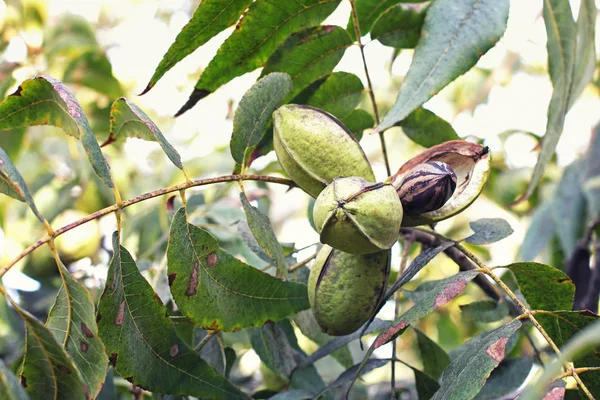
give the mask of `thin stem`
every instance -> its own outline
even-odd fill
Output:
[[[288,272],[292,272],[308,263],[309,262],[317,257],[317,252],[309,257],[289,267]]]
[[[22,252],[14,259],[0,270],[0,279],[18,262],[26,256],[52,239],[57,237],[79,226],[108,214],[146,200],[166,194],[193,187],[225,182],[244,180],[263,181],[291,186],[295,186],[294,182],[288,179],[270,176],[254,175],[227,175],[219,177],[195,180],[190,183],[186,182],[181,184],[175,185],[149,192],[128,200],[122,201],[121,206],[114,204],[101,210],[95,212],[79,220],[64,226],[54,231],[54,236],[47,235],[30,246]]]
[[[379,126],[380,120],[378,107],[375,98],[375,96],[364,52],[364,46],[362,43],[359,23],[356,9],[355,0],[348,0],[350,1],[353,23],[358,46],[359,46],[363,64],[368,86],[368,90],[372,104],[376,122]],[[379,134],[382,151],[387,173],[389,177],[391,174],[391,170],[388,157],[386,143],[385,145],[384,131],[378,133]]]
[[[575,368],[566,372],[559,376],[555,377],[552,381],[553,382],[563,379],[572,375],[573,370],[575,373],[579,374],[592,371],[599,371],[600,367],[581,367],[579,368]]]
[[[199,343],[195,346],[194,351],[199,352],[215,335],[220,331],[216,330],[213,330],[215,331],[209,331],[206,336],[203,337]]]
[[[402,276],[406,268],[409,252],[411,246],[414,241],[414,237],[409,237],[404,240],[402,251],[399,270],[398,279]],[[391,385],[392,399],[397,399],[395,388],[395,363],[391,362]],[[394,315],[394,320],[396,320],[400,313],[400,305],[399,298],[400,290],[394,293],[395,310]],[[396,359],[397,345],[397,339],[394,339],[392,343],[392,357]]]

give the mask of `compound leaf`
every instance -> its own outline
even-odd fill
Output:
[[[317,25],[339,6],[340,0],[298,0],[294,1],[264,0],[259,0],[251,4],[232,35],[225,41],[202,74],[187,102],[175,115],[180,115],[191,108],[200,100],[216,90],[222,85],[234,78],[264,65],[270,56],[281,43],[291,34],[304,28]]]
[[[198,6],[189,22],[183,28],[169,48],[157,67],[147,86],[142,94],[148,92],[158,81],[164,74],[180,61],[217,34],[226,28],[232,25],[238,20],[240,16],[252,2],[252,0],[202,0]]]

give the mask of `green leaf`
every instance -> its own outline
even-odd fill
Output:
[[[282,2],[278,0],[258,0],[250,5],[248,10],[239,23],[235,31],[223,44],[202,74],[187,102],[175,115],[180,115],[191,108],[200,100],[216,90],[222,85],[234,78],[264,65],[270,56],[281,43],[291,34],[304,28],[317,25],[333,12],[341,0],[299,0],[291,2]]]
[[[288,73],[292,77],[294,89],[290,98],[298,94],[313,82],[330,74],[344,54],[346,49],[352,44],[352,40],[347,32],[342,27],[331,25],[326,25],[307,28],[293,34],[270,56],[263,69],[261,77],[275,71]]]
[[[381,331],[389,326],[389,321],[380,320],[376,318],[367,328],[365,332],[358,330],[351,334],[334,338],[325,344],[321,346],[314,352],[311,355],[304,359],[300,365],[302,367],[312,364],[331,354],[351,342],[358,339],[364,335]]]
[[[335,388],[343,386],[352,382],[358,372],[361,376],[376,369],[384,366],[389,363],[390,359],[375,359],[377,358],[368,360],[366,364],[363,367],[361,364],[357,364],[348,369],[338,376],[335,381],[330,384],[317,395],[314,397],[316,397]]]
[[[3,149],[0,147],[0,192],[15,199],[25,202],[36,216],[40,222],[44,222],[45,220],[43,216],[37,208],[35,204],[32,196],[26,184],[21,175]]]
[[[25,354],[20,374],[20,381],[31,399],[83,399],[86,395],[85,387],[76,368],[64,349],[55,339],[49,329],[30,314],[12,304],[24,320],[26,328],[26,343]]]
[[[576,26],[577,26],[578,38],[575,59],[573,82],[570,97],[570,102],[569,106],[570,108],[577,98],[592,79],[596,68],[595,30],[597,9],[594,0],[582,0],[580,4],[579,13]]]
[[[585,160],[578,160],[565,168],[561,179],[554,194],[552,215],[556,226],[561,227],[555,231],[563,252],[566,256],[571,255],[575,248],[579,239],[584,233],[586,222],[586,201],[582,186],[583,174],[585,171]]]
[[[262,362],[270,369],[287,381],[288,379],[291,387],[294,388],[314,391],[323,389],[325,385],[316,370],[314,366],[298,367],[299,363],[305,358],[304,352],[299,348],[291,325],[283,323],[279,323],[267,322],[265,325],[252,329],[250,338],[253,348],[259,356]]]
[[[432,378],[427,374],[413,367],[410,367],[413,371],[415,378],[415,384],[419,400],[428,400],[432,398],[435,393],[440,387],[437,381]]]
[[[413,328],[417,336],[417,344],[423,365],[424,373],[436,380],[438,380],[444,370],[451,362],[450,358],[446,352],[435,342],[418,329]]]
[[[308,400],[313,398],[314,393],[305,390],[297,389],[292,389],[292,390],[281,392],[269,398],[269,400]]]
[[[508,303],[505,301],[498,302],[493,300],[482,300],[463,305],[459,305],[465,319],[478,322],[488,323],[500,321],[508,315],[509,311]]]
[[[229,331],[261,325],[268,320],[277,321],[309,307],[306,285],[282,281],[245,264],[220,249],[216,239],[207,232],[187,222],[185,211],[182,207],[176,213],[172,222],[167,254],[168,272],[171,284],[171,292],[180,310],[197,325],[205,328]]]
[[[374,23],[371,29],[371,38],[378,40],[384,45],[396,48],[414,48],[417,44],[419,40],[427,9],[426,7],[417,10],[413,7],[402,4],[396,4],[383,12]]]
[[[110,168],[102,153],[83,110],[69,89],[61,82],[48,76],[40,76],[35,78],[24,81],[15,92],[0,103],[0,130],[11,129],[17,127],[39,125],[52,125],[61,128],[69,135],[81,140],[85,151],[96,173],[110,189],[114,187],[110,174]]]
[[[256,208],[250,205],[244,193],[240,193],[240,200],[243,206],[244,211],[246,215],[248,226],[252,234],[258,243],[270,259],[275,263],[279,275],[284,278],[287,277],[287,266],[281,245],[277,239],[269,219]]]
[[[320,346],[324,345],[332,339],[332,337],[321,330],[311,310],[306,310],[298,313],[293,317],[293,321],[303,334],[311,340]],[[340,364],[346,368],[350,368],[353,364],[353,358],[348,346],[344,346],[331,354]]]
[[[570,4],[568,0],[544,0],[543,14],[547,35],[548,67],[553,87],[553,91],[548,110],[547,125],[538,160],[534,168],[533,174],[526,191],[520,200],[526,199],[533,194],[534,190],[542,178],[545,168],[551,160],[561,135],[564,125],[565,117],[570,105],[577,40],[577,30],[572,15]]]
[[[524,382],[528,376],[533,364],[533,359],[530,357],[522,357],[513,359],[506,359],[501,362],[496,369],[494,369],[481,390],[475,398],[475,400],[494,399],[502,398],[515,392]]]
[[[403,274],[386,293],[386,299],[390,298],[393,294],[409,281],[436,256],[448,248],[453,246],[454,242],[445,242],[434,248],[427,248],[417,255]]]
[[[4,130],[0,131],[0,148],[2,148],[10,158],[16,160],[20,153],[24,140],[23,140],[26,133],[27,129],[26,127],[19,127],[19,128]]]
[[[202,398],[223,399],[243,399],[247,397],[213,369],[178,337],[167,315],[167,310],[149,284],[140,273],[133,259],[127,250],[118,244],[118,236],[116,232],[113,236],[113,247],[115,251],[109,267],[105,289],[99,304],[97,317],[100,334],[107,348],[110,362],[118,373],[135,385],[150,391],[176,395],[189,395]]]
[[[595,323],[598,324],[599,316],[589,311],[551,311],[536,315],[537,319],[552,339],[561,349],[568,344],[570,339],[575,336],[586,327]],[[572,359],[575,363],[575,367],[600,367],[600,346],[596,345],[592,351],[578,356]],[[591,392],[595,394],[600,392],[600,371],[590,371],[580,375],[581,379]]]
[[[76,84],[84,86],[94,90],[111,98],[114,98],[122,95],[122,89],[120,83],[114,76],[112,70],[112,66],[105,53],[99,49],[94,51],[89,51],[75,58],[66,68],[63,77],[63,82]]]
[[[198,6],[189,22],[183,28],[171,45],[156,69],[147,86],[142,94],[148,92],[158,81],[162,76],[181,60],[226,28],[234,24],[240,17],[244,11],[252,2],[252,0],[202,0]]]
[[[424,294],[420,302],[415,304],[407,311],[394,320],[390,327],[379,334],[372,347],[375,349],[393,340],[412,324],[438,308],[446,304],[457,296],[462,293],[466,286],[479,272],[475,271],[464,271],[456,274],[448,278],[436,281],[434,285]]]
[[[548,244],[556,232],[556,226],[552,215],[553,207],[553,202],[549,201],[546,201],[539,206],[535,211],[528,229],[520,249],[521,258],[525,261],[533,261],[537,256]]]
[[[458,135],[449,123],[429,110],[419,107],[408,115],[406,118],[395,125],[402,127],[403,131],[411,140],[420,145],[428,148],[451,140],[456,140],[460,139]]]
[[[472,230],[473,230],[474,234],[464,239],[465,242],[478,245],[491,244],[499,241],[511,235],[514,231],[505,219],[498,218],[484,218],[474,221],[468,223]]]
[[[492,371],[504,358],[506,344],[511,336],[520,328],[521,322],[517,319],[490,332],[478,340],[470,342],[464,352],[451,362],[444,372],[440,380],[440,388],[432,399],[437,400],[459,400],[471,398],[478,394]]]
[[[267,367],[275,372],[284,379],[288,380],[302,358],[302,354],[295,349],[290,343],[282,327],[272,322],[268,322],[260,327],[253,328],[250,335],[252,346],[263,362]]]
[[[2,360],[0,361],[0,398],[7,400],[29,400],[29,396],[27,394],[24,389],[18,381],[16,377],[9,368],[8,369]]]
[[[575,288],[569,277],[561,271],[553,267],[542,264],[531,262],[518,262],[503,267],[512,271],[517,281],[519,287],[523,295],[533,310],[571,310],[573,303]]]
[[[108,358],[103,344],[98,335],[98,329],[95,318],[95,306],[88,291],[72,277],[61,261],[59,267],[63,283],[58,292],[55,302],[49,312],[46,325],[53,335],[57,342],[62,344],[78,369],[87,388],[90,397],[95,398],[101,389],[106,376],[108,365]]]
[[[344,119],[356,108],[359,102],[364,86],[360,78],[353,74],[344,72],[334,72],[325,79],[325,80],[312,95],[305,104],[307,104],[321,109],[332,114],[339,119]]]
[[[456,78],[474,66],[479,58],[496,43],[505,31],[509,8],[509,0],[437,0],[429,7],[422,31],[422,36],[413,56],[413,60],[395,103],[376,130],[381,132],[402,120]]]
[[[264,135],[267,125],[271,120],[272,113],[282,104],[284,100],[293,88],[292,80],[288,74],[275,72],[267,75],[262,78],[249,89],[243,96],[235,113],[233,124],[233,131],[230,143],[231,155],[238,164],[243,164],[246,151],[258,144]]]
[[[386,10],[392,6],[400,2],[402,0],[355,0],[356,10],[358,20],[361,34],[363,36],[369,33],[375,20]],[[353,20],[351,15],[346,28],[354,41],[356,38]]]
[[[362,109],[355,109],[349,114],[344,118],[340,121],[353,133],[357,141],[360,141],[363,135],[364,130],[371,128],[373,128],[375,122],[373,118],[370,113]]]
[[[136,105],[123,96],[115,101],[111,107],[110,117],[111,121],[109,137],[103,146],[128,137],[133,137],[150,141],[158,141],[162,149],[174,165],[180,169],[183,169],[183,167],[180,156],[176,149],[169,143],[155,123]]]
[[[98,48],[98,44],[95,37],[94,29],[86,19],[82,16],[70,13],[65,13],[60,16],[56,22],[44,35],[44,42],[42,48],[47,57],[46,59],[51,62],[55,60],[60,60],[59,55],[76,56],[86,51]]]

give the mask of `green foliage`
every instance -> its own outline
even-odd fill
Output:
[[[58,292],[55,302],[49,312],[46,325],[58,343],[62,343],[80,373],[89,395],[94,398],[101,389],[106,376],[108,365],[108,358],[103,344],[98,335],[98,329],[95,318],[95,308],[88,291],[72,277],[61,261],[58,265],[63,283]]]
[[[184,208],[180,208],[173,219],[167,255],[169,280],[172,294],[180,310],[200,327],[230,331],[264,324],[268,320],[276,321],[309,307],[306,286],[291,282],[284,282],[259,271],[243,263],[219,248],[217,240],[207,232],[189,223]]]
[[[120,375],[125,377],[132,383],[146,389],[160,393],[177,395],[188,394],[199,397],[208,397],[218,399],[247,398],[227,380],[215,371],[178,337],[167,315],[166,309],[152,288],[139,272],[134,260],[126,249],[119,245],[118,232],[112,236],[115,250],[107,276],[106,287],[98,308],[98,316],[100,336],[105,343],[110,363]]]
[[[429,7],[422,30],[422,37],[417,48],[410,68],[394,105],[377,128],[380,131],[392,126],[406,117],[449,83],[470,69],[484,53],[498,41],[504,32],[508,16],[509,4],[508,0],[437,0]]]
[[[347,28],[335,25],[341,0],[201,0],[156,67],[143,93],[150,91],[178,62],[236,24],[203,71],[178,115],[235,78],[262,67],[257,80],[242,97],[229,94],[232,131],[208,133],[226,140],[210,152],[192,147],[211,143],[176,131],[182,125],[168,121],[152,100],[133,104],[130,81],[121,80],[104,33],[118,22],[103,11],[97,24],[75,15],[51,16],[44,1],[7,1],[0,27],[0,194],[0,280],[0,363],[0,399],[128,398],[132,392],[145,398],[292,399],[387,398],[407,392],[421,399],[478,399],[514,397],[525,381],[524,398],[589,398],[600,392],[600,367],[597,314],[600,291],[599,235],[600,123],[595,129],[587,152],[562,169],[553,156],[568,114],[579,95],[598,96],[587,88],[597,72],[595,30],[597,9],[593,0],[582,0],[575,20],[568,0],[544,0],[542,14],[546,26],[549,76],[553,86],[545,132],[526,132],[540,145],[536,167],[514,167],[507,140],[520,130],[510,129],[495,136],[495,126],[461,142],[465,127],[443,111],[446,120],[423,107],[440,90],[456,115],[475,114],[493,88],[510,80],[512,73],[540,74],[542,69],[521,66],[525,59],[509,52],[495,73],[477,62],[505,33],[509,0],[351,1]],[[342,133],[372,182],[385,182],[384,171],[406,164],[417,181],[406,188],[415,192],[434,185],[418,166],[425,161],[443,161],[455,169],[457,188],[441,208],[403,218],[401,229],[392,229],[402,256],[385,263],[385,290],[355,291],[371,278],[371,270],[330,283],[345,304],[370,306],[368,321],[349,335],[331,337],[311,310],[306,285],[311,269],[322,282],[314,261],[320,246],[312,217],[314,200],[298,189],[303,178],[320,183],[310,190],[314,198],[348,156],[327,137],[315,141],[317,114]],[[400,86],[373,87],[368,67],[383,61],[371,58],[367,37],[388,47],[392,60],[413,57]],[[445,206],[468,207],[460,202],[467,187],[469,203],[480,193],[489,171],[491,187],[477,207],[443,224],[416,227],[417,222],[437,221]],[[306,160],[291,151],[272,159],[274,128],[277,135],[293,141]],[[5,50],[18,34],[28,53],[22,64],[7,61]],[[293,133],[272,119],[286,110],[313,110],[296,118]],[[515,261],[492,269],[487,263],[510,257],[523,225],[528,229]],[[146,148],[130,138],[159,142],[142,167],[137,152]],[[575,366],[577,389],[567,388],[561,367]],[[339,61],[360,54],[360,65],[351,72]],[[282,164],[302,167],[303,174],[287,179]],[[342,323],[351,318],[351,308],[333,309]],[[334,204],[348,210],[362,192]],[[501,218],[486,213],[491,204],[505,208]],[[399,380],[397,366],[413,373],[414,380]],[[356,162],[346,165],[349,174],[360,175]],[[402,169],[385,183],[407,178]],[[94,233],[90,247],[85,245],[86,228]],[[159,7],[156,19],[170,18],[170,14]],[[60,221],[65,214],[77,215],[75,222]],[[360,381],[367,372],[378,385]],[[412,158],[403,159],[421,147],[429,148]],[[544,371],[525,382],[535,367]],[[410,325],[415,333],[398,339]],[[379,137],[363,137],[371,128]],[[519,204],[507,207],[523,191]],[[300,237],[305,228],[313,238]],[[69,246],[86,249],[68,253]],[[383,216],[375,203],[374,215]],[[362,38],[356,38],[356,21]]]

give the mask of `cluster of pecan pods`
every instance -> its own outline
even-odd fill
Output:
[[[333,335],[344,335],[355,331],[371,317],[383,294],[389,273],[390,249],[396,241],[401,227],[435,223],[461,212],[477,198],[489,173],[491,158],[487,147],[464,141],[451,141],[429,148],[407,162],[392,176],[384,182],[377,182],[370,164],[363,150],[350,131],[335,117],[314,107],[293,104],[283,106],[274,112],[274,147],[282,168],[299,187],[316,199],[312,215],[323,245],[312,267],[308,284],[309,298],[314,316],[324,332]]]

